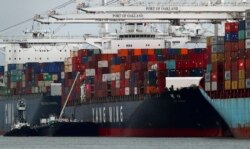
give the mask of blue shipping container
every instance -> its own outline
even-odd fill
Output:
[[[139,61],[142,62],[147,62],[148,60],[148,55],[142,55],[138,57]]]
[[[245,22],[246,24],[245,20],[240,20],[239,23],[239,30],[245,30]]]
[[[238,32],[236,33],[225,33],[225,35],[224,40],[227,41],[238,41]]]
[[[175,77],[176,75],[176,70],[174,69],[171,69],[167,70],[167,76],[170,77]]]
[[[4,66],[0,66],[0,73],[2,73],[3,75],[4,71]]]
[[[166,65],[166,69],[176,69],[176,61],[174,60],[168,60],[164,62]]]
[[[16,64],[8,64],[8,71],[15,70],[16,68]]]

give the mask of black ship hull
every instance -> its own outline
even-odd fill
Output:
[[[40,126],[33,128],[36,132],[38,137],[39,136],[97,136],[98,134],[98,125],[90,122],[56,122],[54,123],[49,124],[42,126]]]
[[[232,136],[227,126],[222,118],[206,100],[204,100],[198,88],[186,88],[176,91],[166,91],[164,94],[147,96],[133,96],[114,98],[100,99],[85,104],[66,107],[64,117],[72,117],[83,122],[92,122],[98,124],[98,136],[123,136],[146,137],[209,137]]]
[[[50,114],[52,114],[59,115],[61,107],[61,96],[48,96],[40,94],[35,94],[31,95],[24,95],[20,97],[25,100],[26,106],[25,118],[27,121],[31,126],[38,125],[40,124],[40,119],[44,117],[48,118]],[[0,134],[2,135],[11,130],[11,128],[15,122],[16,122],[18,113],[17,110],[17,103],[20,96],[1,96],[0,99]]]

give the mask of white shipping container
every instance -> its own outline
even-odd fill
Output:
[[[205,82],[210,82],[211,78],[211,73],[207,72],[209,73],[205,73]]]
[[[26,82],[24,81],[22,81],[22,87],[26,87]]]
[[[224,36],[215,36],[211,37],[211,44],[213,45],[218,44],[223,45],[224,43]]]
[[[102,60],[104,61],[98,61],[98,68],[103,68],[108,67],[108,61],[106,60]]]
[[[51,96],[61,96],[62,94],[62,87],[61,83],[51,83]]]
[[[249,49],[250,47],[250,39],[246,39],[245,44],[246,49]]]
[[[45,84],[44,85],[45,87],[52,86],[50,85],[54,82],[52,81],[44,81]]]
[[[17,87],[17,83],[15,82],[11,82],[10,84],[10,88],[12,88],[12,89]]]
[[[38,93],[38,87],[32,87],[32,93]]]
[[[245,14],[246,20],[249,20],[250,18],[250,9],[246,9],[248,10],[245,10]]]
[[[118,73],[115,73],[115,78],[116,80],[120,80],[120,76],[121,76],[120,72],[116,72]]]
[[[225,71],[225,80],[231,80],[231,71]]]
[[[158,66],[159,65],[155,64],[151,66],[151,70],[158,70]]]
[[[16,64],[16,70],[23,70],[24,69],[23,64]]]
[[[246,79],[246,88],[250,88],[250,79]]]
[[[246,39],[250,39],[250,29],[247,29],[245,32],[245,37]]]
[[[90,76],[95,76],[95,69],[85,69],[85,73],[87,77]]]
[[[130,79],[130,74],[131,70],[127,70],[126,72],[125,70],[125,79]]]
[[[65,72],[61,72],[61,78],[64,79],[65,77]]]
[[[137,95],[138,93],[138,88],[136,87],[134,87],[134,95]]]
[[[215,81],[213,81],[211,87],[212,92],[213,91],[217,91],[217,82]]]
[[[246,19],[245,22],[245,29],[250,29],[250,19]]]
[[[111,80],[114,81],[116,80],[116,74],[115,73],[111,73]]]
[[[211,82],[205,82],[205,91],[211,91]]]
[[[45,81],[38,81],[38,86],[40,87],[44,87],[45,85]]]
[[[120,88],[120,80],[116,80],[116,88]]]
[[[130,88],[129,87],[125,87],[125,95],[130,95]]]
[[[112,81],[111,80],[111,74],[103,74],[102,77],[102,82]]]

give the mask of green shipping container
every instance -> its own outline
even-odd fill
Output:
[[[161,55],[162,54],[162,50],[160,49],[155,49],[155,55]]]
[[[22,81],[22,76],[18,75],[12,75],[11,78],[11,82],[15,82]]]
[[[52,75],[48,74],[47,74],[42,77],[44,77],[44,81],[51,81],[52,79]]]
[[[243,40],[246,39],[245,34],[245,30],[241,30],[238,32],[238,36],[239,40]]]
[[[206,70],[207,72],[211,72],[212,70],[212,65],[211,64],[207,64]]]

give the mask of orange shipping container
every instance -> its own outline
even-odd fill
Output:
[[[147,86],[146,91],[147,94],[156,94],[157,92],[157,87],[155,86]]]
[[[118,51],[118,56],[122,57],[123,56],[128,56],[128,52],[129,54],[128,49],[121,49],[119,50]]]
[[[188,49],[186,48],[182,48],[181,51],[181,55],[187,55],[188,53]]]
[[[111,73],[118,72],[122,71],[121,70],[121,65],[111,65]]]
[[[134,49],[134,54],[135,56],[139,56],[142,55],[142,50],[140,49]]]
[[[147,52],[148,55],[155,55],[155,50],[153,49],[148,49]]]

